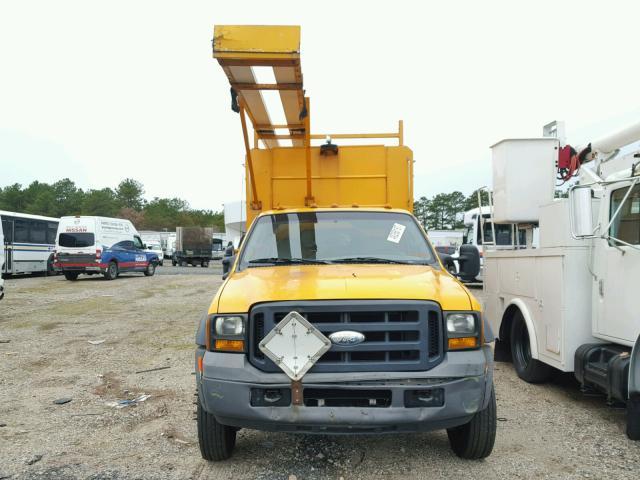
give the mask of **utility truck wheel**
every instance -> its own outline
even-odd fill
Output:
[[[117,278],[119,272],[118,271],[118,267],[116,263],[114,262],[110,262],[106,270],[103,275],[106,280],[113,280]]]
[[[188,263],[187,262],[183,260],[183,261],[180,262],[180,266],[183,267],[187,267],[188,265]]]
[[[533,358],[531,352],[530,339],[526,323],[521,312],[517,311],[514,316],[510,335],[512,359],[515,369],[519,377],[529,383],[543,383],[549,379],[553,371],[552,367]]]
[[[73,281],[77,280],[79,274],[76,272],[64,272],[64,277],[65,275],[66,280]]]
[[[155,273],[156,268],[156,264],[153,262],[149,262],[148,266],[147,267],[144,272],[144,275],[147,276],[153,276]]]
[[[488,406],[483,410],[474,414],[472,420],[466,424],[453,428],[447,430],[450,445],[454,453],[458,456],[465,459],[481,459],[489,456],[492,451],[495,441],[497,424],[495,391],[492,385],[491,391],[491,395]]]
[[[634,440],[640,440],[640,395],[636,395],[627,401],[627,435],[629,439]]]
[[[206,268],[210,267],[209,266],[209,262],[205,261],[203,261],[202,260],[201,267]]]
[[[177,264],[176,260],[172,259],[172,266],[174,266],[174,268]]]
[[[231,457],[236,443],[236,429],[218,423],[213,415],[205,411],[198,399],[197,410],[197,419],[198,437],[201,454],[204,459],[211,461],[218,461],[225,460]]]

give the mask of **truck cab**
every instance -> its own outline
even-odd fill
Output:
[[[246,216],[248,229],[222,284],[198,325],[195,358],[199,443],[203,458],[216,461],[231,457],[238,428],[314,434],[371,434],[413,432],[446,429],[454,453],[470,460],[490,455],[496,434],[496,403],[493,385],[492,336],[479,303],[465,287],[445,269],[413,213],[413,153],[403,143],[401,122],[397,133],[382,135],[397,140],[399,145],[338,145],[329,140],[321,146],[311,146],[309,99],[290,85],[281,94],[287,118],[305,120],[290,131],[292,146],[284,146],[270,133],[276,126],[254,125],[257,145],[250,149],[245,115],[258,120],[265,105],[256,105],[255,89],[265,86],[238,83],[239,78],[250,79],[250,67],[238,67],[238,59],[272,66],[276,78],[302,78],[299,68],[299,28],[219,26],[214,31],[214,55],[230,76],[242,124],[246,150],[247,187]],[[355,138],[354,133],[331,138]]]

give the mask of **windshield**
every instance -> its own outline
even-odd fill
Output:
[[[74,248],[78,248],[89,247],[93,246],[95,241],[93,233],[60,233],[59,238],[59,244],[61,247]]]
[[[240,261],[240,270],[248,267],[298,263],[390,263],[431,264],[435,262],[435,257],[418,225],[410,215],[392,212],[312,212],[277,214],[261,217],[257,220],[250,233]]]
[[[149,249],[157,250],[161,249],[161,247],[159,243],[147,242],[147,245]]]

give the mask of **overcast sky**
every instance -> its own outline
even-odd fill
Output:
[[[224,202],[241,198],[244,154],[238,114],[231,113],[227,79],[210,53],[213,24],[298,24],[302,26],[302,66],[307,94],[312,98],[312,130],[316,133],[394,131],[400,118],[405,120],[405,143],[413,149],[416,162],[415,194],[428,196],[457,189],[467,193],[491,181],[489,146],[502,138],[539,136],[543,124],[555,119],[565,120],[570,143],[579,143],[640,118],[638,79],[638,23],[640,8],[639,2],[499,1],[414,2],[410,1],[326,1],[319,2],[212,1],[166,2],[158,1],[0,1],[0,185],[70,178],[83,188],[115,187],[122,178],[133,177],[144,183],[147,198],[181,196],[196,208],[221,209]]]

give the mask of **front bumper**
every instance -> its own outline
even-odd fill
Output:
[[[381,391],[391,392],[390,404],[386,407],[340,406],[252,406],[251,401],[251,389],[289,389],[292,382],[282,373],[265,373],[252,366],[244,355],[203,351],[200,347],[196,355],[203,355],[203,376],[196,373],[200,400],[204,409],[215,416],[220,424],[249,429],[306,433],[343,434],[427,431],[454,427],[468,422],[477,411],[481,411],[488,405],[493,377],[492,353],[490,347],[486,346],[479,350],[449,353],[441,364],[426,372],[373,372],[309,373],[302,379],[303,388]],[[405,406],[405,391],[443,390],[445,400],[441,406],[409,408]]]

